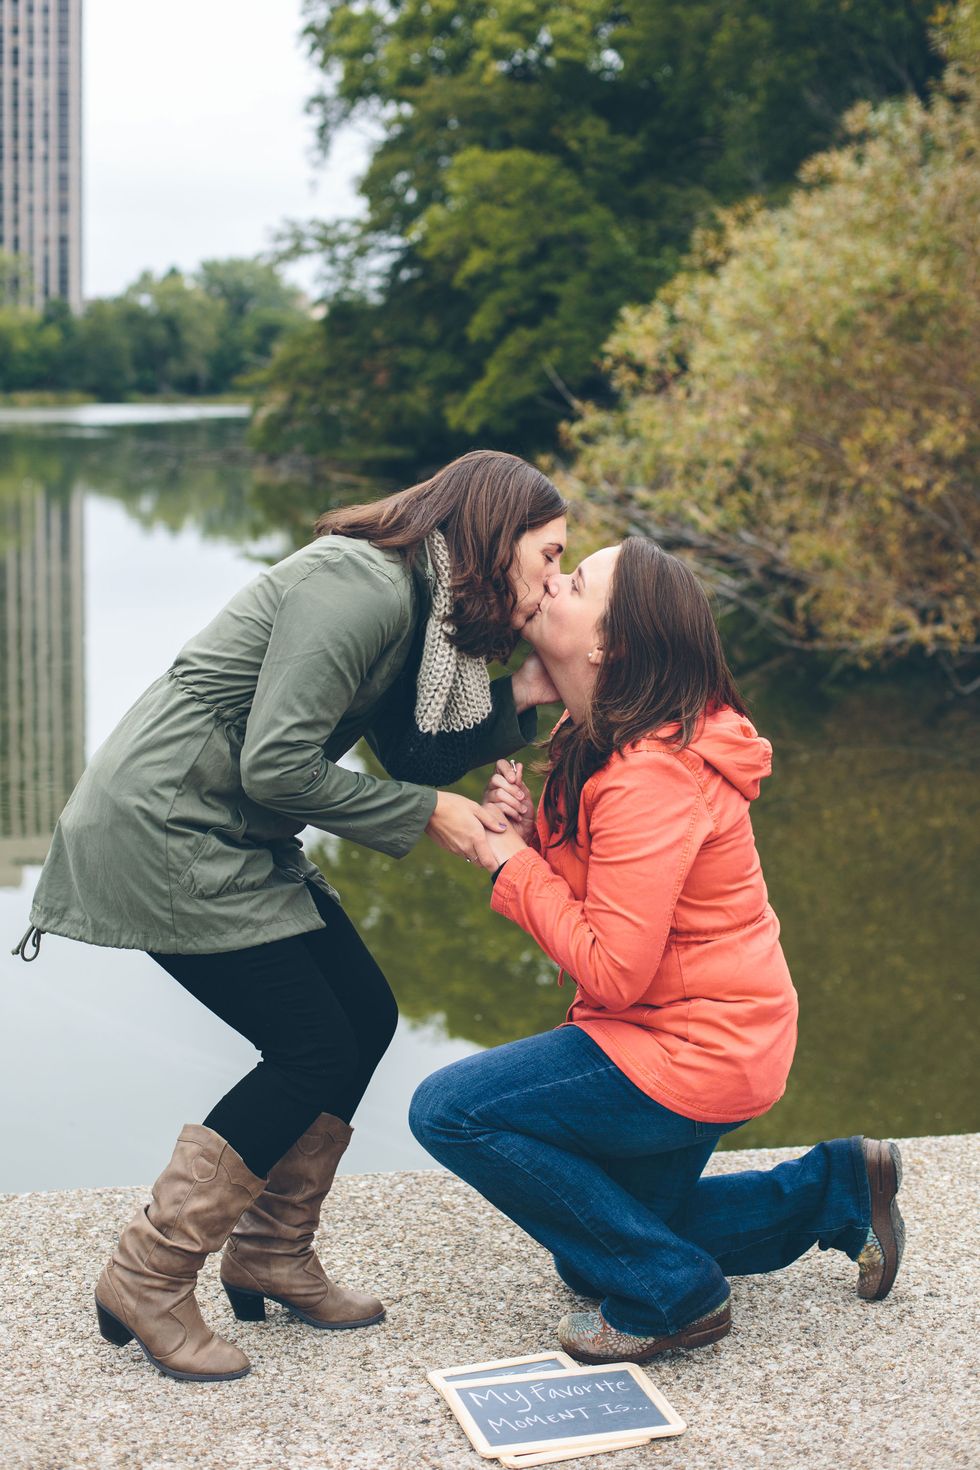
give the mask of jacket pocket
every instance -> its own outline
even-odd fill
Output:
[[[269,849],[243,841],[246,827],[245,816],[236,811],[234,825],[212,827],[203,834],[189,861],[176,878],[183,891],[196,898],[212,898],[257,890],[267,885],[275,866]]]
[[[304,883],[307,879],[308,873],[305,867],[301,848],[292,840],[269,842],[269,848],[277,874],[293,883]]]

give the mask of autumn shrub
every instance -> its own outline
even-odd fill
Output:
[[[564,436],[572,457],[564,487],[600,509],[607,524],[643,531],[687,552],[727,604],[748,608],[778,642],[875,664],[919,649],[941,657],[955,676],[978,650],[977,538],[980,431],[980,77],[977,0],[972,0],[946,21],[949,66],[927,106],[915,98],[850,110],[844,145],[813,157],[801,171],[800,186],[782,208],[742,206],[723,215],[719,230],[698,237],[691,259],[650,304],[625,309],[607,346],[607,363],[619,396],[613,409],[585,405]]]

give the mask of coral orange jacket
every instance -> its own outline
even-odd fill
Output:
[[[735,1122],[762,1114],[783,1094],[796,1043],[797,998],[779,942],[779,924],[768,900],[748,810],[771,768],[771,748],[747,719],[726,707],[708,714],[692,744],[678,752],[653,734],[615,755],[584,786],[580,802],[576,844],[549,848],[550,832],[539,804],[534,843],[507,860],[493,888],[492,908],[518,923],[578,985],[566,1022],[582,1027],[642,1092],[674,1111],[698,1121]]]

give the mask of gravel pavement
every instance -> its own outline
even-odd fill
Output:
[[[458,1180],[435,1170],[340,1177],[327,1204],[319,1242],[323,1260],[342,1281],[378,1291],[389,1307],[385,1324],[353,1332],[316,1332],[270,1304],[267,1324],[236,1323],[219,1285],[216,1257],[208,1261],[198,1292],[210,1325],[240,1344],[254,1363],[249,1377],[229,1384],[179,1384],[154,1371],[133,1342],[121,1350],[102,1341],[97,1332],[91,1290],[117,1231],[147,1195],[146,1189],[98,1189],[0,1196],[0,1466],[8,1470],[477,1470],[482,1462],[424,1376],[427,1369],[553,1349],[557,1319],[579,1302],[554,1276],[546,1253]],[[647,1372],[690,1425],[680,1438],[566,1463],[570,1470],[748,1470],[949,1470],[980,1466],[980,1417],[976,1395],[980,1134],[902,1141],[905,1177],[900,1200],[908,1229],[907,1259],[886,1302],[862,1303],[855,1294],[856,1267],[838,1252],[812,1252],[781,1273],[733,1280],[733,1332],[719,1344],[659,1360]],[[708,1172],[769,1167],[802,1148],[718,1154]]]

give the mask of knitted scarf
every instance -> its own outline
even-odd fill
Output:
[[[435,585],[417,680],[415,724],[423,734],[466,731],[483,722],[491,713],[490,681],[485,660],[461,653],[449,640],[454,628],[449,618],[452,609],[450,557],[446,539],[437,529],[426,538],[425,545],[435,577]]]

